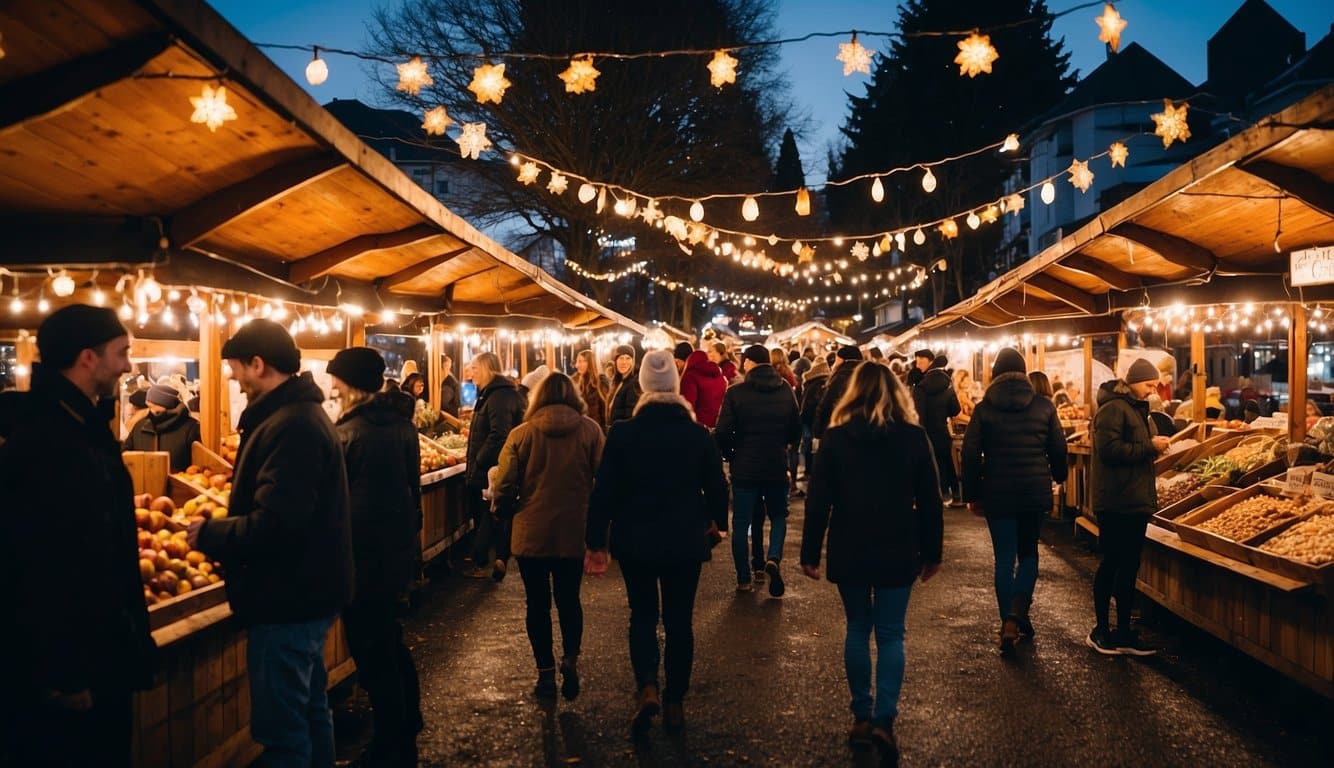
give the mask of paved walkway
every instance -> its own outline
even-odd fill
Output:
[[[1091,557],[1055,527],[1044,535],[1040,582],[1032,617],[1039,637],[1014,660],[1002,660],[995,651],[989,539],[983,522],[963,511],[946,512],[945,565],[937,579],[914,590],[908,621],[908,670],[897,728],[905,766],[1291,766],[1331,764],[1330,705],[1162,612],[1149,614],[1146,634],[1166,647],[1164,655],[1147,661],[1097,656],[1082,644],[1089,627]],[[850,717],[841,659],[843,619],[836,592],[828,582],[810,582],[796,571],[802,509],[796,504],[786,551],[787,597],[776,601],[763,592],[734,597],[734,573],[724,544],[705,567],[696,610],[696,662],[684,736],[672,737],[655,727],[650,750],[635,751],[624,736],[633,705],[633,683],[625,640],[628,617],[623,584],[614,568],[607,577],[585,580],[584,693],[576,700],[544,709],[529,695],[536,675],[523,628],[523,595],[516,568],[502,585],[437,575],[407,630],[422,676],[427,727],[420,740],[422,764],[446,766],[732,766],[737,765],[824,766],[856,764],[844,741]],[[364,697],[345,702],[337,714],[341,752],[353,754],[364,717]]]

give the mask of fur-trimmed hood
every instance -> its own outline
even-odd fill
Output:
[[[679,394],[667,392],[646,392],[640,396],[634,408],[633,415],[636,416],[648,406],[668,406],[675,405],[683,408],[693,421],[695,417],[693,409],[688,401]]]

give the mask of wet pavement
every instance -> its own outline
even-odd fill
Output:
[[[907,624],[908,669],[896,729],[904,766],[1296,766],[1332,764],[1334,706],[1167,613],[1144,603],[1143,634],[1165,652],[1149,660],[1100,657],[1082,644],[1090,626],[1092,553],[1070,538],[1071,524],[1053,523],[1044,531],[1038,587],[1032,617],[1038,638],[1009,660],[998,656],[989,540],[984,522],[961,509],[946,512],[945,564],[937,578],[914,589]],[[501,585],[437,572],[406,629],[421,675],[426,728],[419,741],[422,766],[825,766],[874,764],[845,746],[850,716],[842,663],[843,617],[834,585],[801,577],[797,564],[801,523],[800,501],[795,501],[785,551],[786,597],[772,600],[765,591],[734,596],[735,574],[724,542],[704,569],[695,613],[696,655],[683,735],[670,735],[656,724],[647,747],[634,747],[625,737],[635,695],[626,639],[628,611],[619,573],[584,580],[583,693],[574,701],[543,707],[531,695],[536,671],[523,627],[523,591],[515,567]],[[352,757],[369,734],[363,693],[346,699],[336,707],[340,757]]]

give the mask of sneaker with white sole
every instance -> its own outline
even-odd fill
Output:
[[[1086,645],[1101,654],[1113,656],[1122,654],[1112,636],[1111,632],[1107,627],[1095,626],[1084,640]]]
[[[753,582],[749,581],[745,582],[739,582],[736,587],[736,594],[746,594],[754,592],[755,587]]]
[[[1157,649],[1146,644],[1141,640],[1137,632],[1133,630],[1119,630],[1112,635],[1116,650],[1121,654],[1142,657],[1152,656],[1158,653]]]

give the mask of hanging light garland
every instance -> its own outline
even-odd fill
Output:
[[[1163,112],[1151,114],[1151,118],[1155,125],[1155,134],[1161,138],[1165,150],[1175,141],[1185,142],[1191,135],[1187,117],[1189,104],[1184,102],[1178,107],[1173,105],[1170,99],[1163,99],[1164,107]]]

